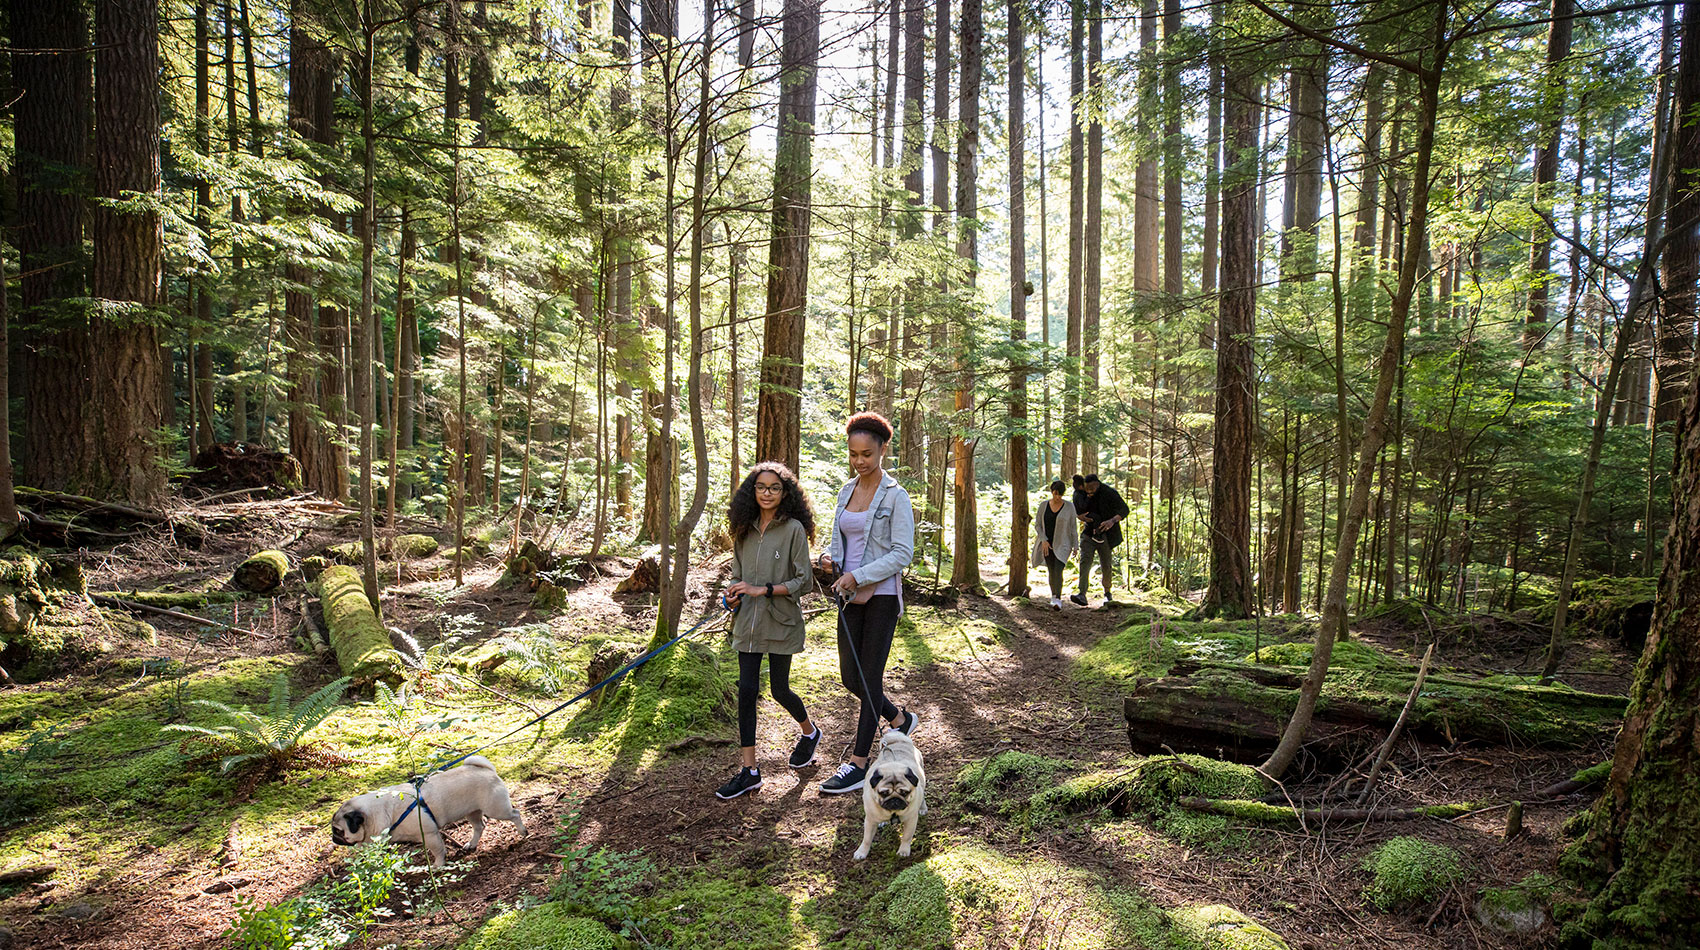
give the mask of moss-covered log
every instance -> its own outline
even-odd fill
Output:
[[[227,604],[238,600],[238,593],[230,591],[106,591],[95,594],[141,605],[173,610],[184,610],[202,608],[212,604]]]
[[[281,587],[289,569],[288,557],[284,552],[275,550],[263,550],[253,555],[240,564],[233,573],[233,582],[240,589],[256,593],[270,593]]]
[[[1190,674],[1138,680],[1123,705],[1133,751],[1154,753],[1164,747],[1224,754],[1239,761],[1256,761],[1274,749],[1297,701],[1302,670],[1238,664],[1202,664],[1188,667]],[[1525,684],[1501,685],[1452,676],[1430,675],[1406,726],[1419,739],[1449,744],[1464,739],[1496,744],[1515,743],[1562,747],[1581,746],[1603,737],[1623,714],[1626,698]],[[1415,674],[1383,670],[1339,670],[1329,673],[1307,740],[1307,752],[1325,759],[1350,757],[1381,740],[1397,719],[1412,687]]]
[[[320,576],[319,589],[322,608],[331,644],[342,672],[359,680],[399,680],[402,664],[400,656],[391,645],[389,633],[379,620],[365,592],[359,570],[339,564],[328,568]]]
[[[360,541],[352,541],[329,546],[325,549],[324,556],[333,563],[342,565],[359,566],[363,560],[363,547]]]
[[[437,539],[428,535],[418,534],[404,534],[382,541],[381,550],[393,560],[416,559],[436,554],[440,546]]]

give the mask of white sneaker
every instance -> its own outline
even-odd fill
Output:
[[[1062,610],[1062,603],[1061,598],[1053,597],[1051,600],[1050,604],[1053,610]]]

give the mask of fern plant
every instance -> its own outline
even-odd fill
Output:
[[[351,681],[348,677],[339,678],[293,704],[287,676],[280,672],[273,681],[268,702],[262,713],[210,700],[195,700],[190,704],[207,708],[221,715],[225,721],[211,727],[173,723],[160,731],[184,734],[179,751],[196,762],[218,761],[222,774],[246,773],[243,795],[259,782],[281,774],[301,760],[324,765],[341,763],[343,758],[314,748],[305,741],[308,734],[329,716]]]

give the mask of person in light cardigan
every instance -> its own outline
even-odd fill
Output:
[[[1062,610],[1062,594],[1065,569],[1080,545],[1076,510],[1074,504],[1063,496],[1066,485],[1059,479],[1050,484],[1050,497],[1040,501],[1034,520],[1036,531],[1030,566],[1036,568],[1043,565],[1047,568],[1053,610]]]
[[[819,787],[823,795],[848,793],[863,788],[875,729],[883,718],[891,727],[911,734],[918,723],[914,713],[893,704],[883,692],[883,676],[902,608],[902,576],[914,552],[914,516],[910,496],[882,466],[893,432],[890,423],[877,413],[865,412],[851,417],[846,428],[850,463],[858,475],[840,490],[834,515],[829,554],[821,559],[828,572],[843,568],[831,589],[843,601],[838,632],[841,678],[847,689],[862,700],[850,759]]]

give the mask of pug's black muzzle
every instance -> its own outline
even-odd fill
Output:
[[[332,837],[333,839],[333,843],[340,846],[349,846],[353,843],[349,841],[338,831],[333,831]]]
[[[908,800],[904,798],[896,797],[881,798],[881,807],[888,811],[904,811],[908,806]]]

